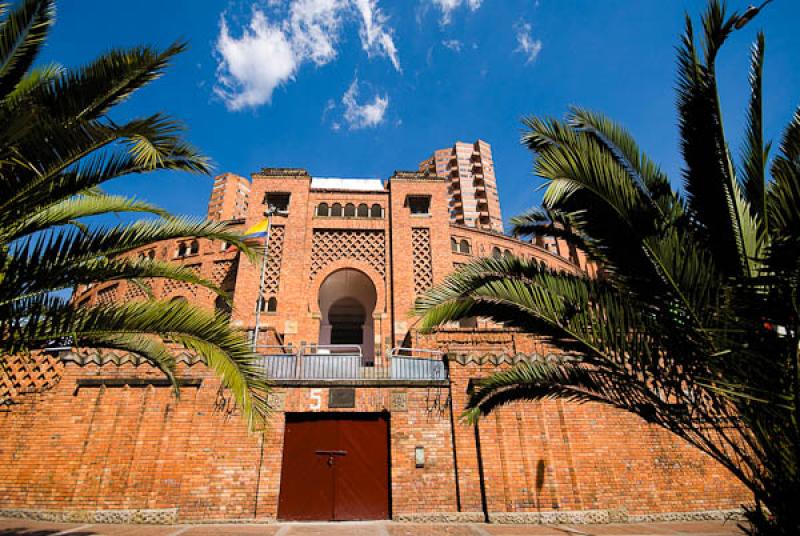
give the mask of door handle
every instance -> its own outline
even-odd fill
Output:
[[[327,464],[331,467],[334,465],[335,461],[334,456],[345,456],[347,453],[347,451],[341,450],[318,450],[314,452],[318,455],[323,455],[328,456]]]

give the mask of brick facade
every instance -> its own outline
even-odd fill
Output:
[[[180,353],[178,377],[185,383],[178,401],[153,369],[130,356],[81,350],[32,364],[14,360],[0,383],[0,514],[64,519],[185,520],[275,518],[280,490],[284,421],[286,412],[332,411],[389,412],[392,517],[399,519],[540,520],[607,521],[646,518],[703,517],[738,508],[750,495],[724,469],[674,436],[620,411],[595,404],[578,405],[559,401],[510,405],[471,427],[459,421],[470,381],[508,367],[521,356],[541,358],[554,351],[534,336],[480,322],[445,328],[432,335],[418,335],[410,312],[417,294],[475,256],[515,254],[573,273],[594,269],[563,244],[549,247],[450,222],[447,182],[438,176],[398,172],[384,184],[360,182],[315,182],[304,170],[273,168],[254,174],[244,217],[230,223],[244,228],[261,221],[269,195],[289,194],[288,209],[273,217],[264,299],[275,298],[275,309],[262,312],[260,344],[294,350],[318,344],[331,314],[321,296],[329,277],[344,270],[357,271],[374,296],[363,322],[372,326],[375,370],[391,366],[390,348],[401,346],[444,351],[449,376],[425,380],[355,382],[355,406],[344,411],[327,408],[329,391],[343,381],[275,381],[270,422],[263,433],[249,433],[214,376],[192,354]],[[201,240],[164,243],[132,253],[183,263],[233,293],[232,323],[248,331],[255,327],[260,270],[223,243]],[[183,297],[207,308],[224,307],[210,291],[153,280],[154,295],[168,299]],[[117,284],[79,288],[75,299],[84,304],[140,297],[133,286]],[[417,468],[414,457],[417,446],[425,449],[425,465]]]

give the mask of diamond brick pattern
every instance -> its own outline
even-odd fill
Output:
[[[112,303],[118,299],[118,284],[114,284],[97,292],[97,303],[103,305],[107,305]]]
[[[56,385],[60,379],[63,366],[58,358],[50,354],[34,354],[22,356],[19,355],[4,357],[3,367],[0,367],[0,407],[16,403],[23,395],[33,393],[42,392]]]
[[[128,282],[126,285],[126,289],[123,298],[125,302],[147,297],[147,294],[144,289],[140,286],[134,283]]]
[[[188,294],[192,297],[196,297],[197,293],[197,286],[182,281],[170,280],[169,279],[165,281],[163,293],[168,295],[174,292],[182,292]],[[186,265],[186,268],[190,269],[199,274],[201,264],[194,264],[192,265]]]
[[[414,283],[415,294],[419,295],[431,287],[433,283],[432,260],[432,254],[430,238],[430,230],[427,228],[412,228],[412,255]]]
[[[211,281],[222,289],[229,292],[233,290],[235,286],[238,261],[238,257],[234,259],[215,261],[212,267]]]
[[[277,295],[280,283],[280,273],[283,253],[285,230],[285,226],[273,226],[270,233],[270,238],[268,246],[268,254],[266,271],[265,276],[265,287],[264,295],[268,297]]]
[[[352,259],[361,261],[371,265],[384,279],[386,272],[385,247],[385,236],[383,231],[361,230],[315,230],[313,238],[310,277],[312,281],[318,273],[328,265],[340,259]]]

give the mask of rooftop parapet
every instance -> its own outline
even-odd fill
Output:
[[[307,170],[303,168],[288,168],[266,167],[253,174],[257,176],[274,177],[296,177],[311,178]]]

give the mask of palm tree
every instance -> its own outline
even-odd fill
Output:
[[[609,404],[670,430],[723,464],[754,493],[755,505],[746,509],[754,534],[800,534],[800,353],[800,109],[783,132],[778,155],[768,164],[769,145],[763,141],[761,92],[765,37],[759,33],[752,50],[747,129],[740,168],[735,167],[725,138],[715,75],[716,58],[727,37],[755,15],[757,8],[729,16],[720,1],[711,0],[702,18],[701,48],[697,48],[689,17],[678,52],[677,100],[684,167],[682,191],[674,191],[667,176],[646,156],[623,128],[601,115],[573,107],[566,120],[526,118],[522,141],[535,153],[535,173],[546,180],[543,209],[529,212],[513,220],[516,234],[552,233],[572,241],[602,266],[604,277],[594,279],[553,271],[522,259],[481,259],[463,267],[418,300],[415,309],[424,330],[467,316],[483,316],[544,335],[565,352],[561,362],[531,361],[490,377],[471,393],[465,417],[472,421],[508,402],[556,397]]]
[[[54,20],[54,0],[25,0],[10,10],[2,9],[0,25],[0,192],[0,356],[42,350],[50,341],[67,338],[76,346],[120,349],[141,355],[170,378],[176,388],[175,361],[165,339],[197,352],[220,377],[252,425],[266,414],[266,386],[244,337],[229,326],[229,317],[204,311],[184,303],[168,303],[154,300],[79,308],[70,300],[69,291],[79,285],[124,279],[146,285],[148,278],[168,278],[202,286],[223,295],[218,287],[184,267],[147,258],[134,259],[130,252],[157,241],[189,236],[228,241],[252,257],[254,253],[239,236],[219,223],[170,216],[155,206],[134,199],[104,193],[100,186],[114,178],[157,170],[175,170],[208,174],[209,162],[181,138],[182,124],[160,113],[119,123],[110,117],[111,109],[163,73],[170,60],[186,47],[178,43],[162,51],[146,47],[110,51],[83,67],[68,70],[55,65],[32,67]],[[110,227],[82,223],[88,217],[121,212],[150,213],[158,218]]]

